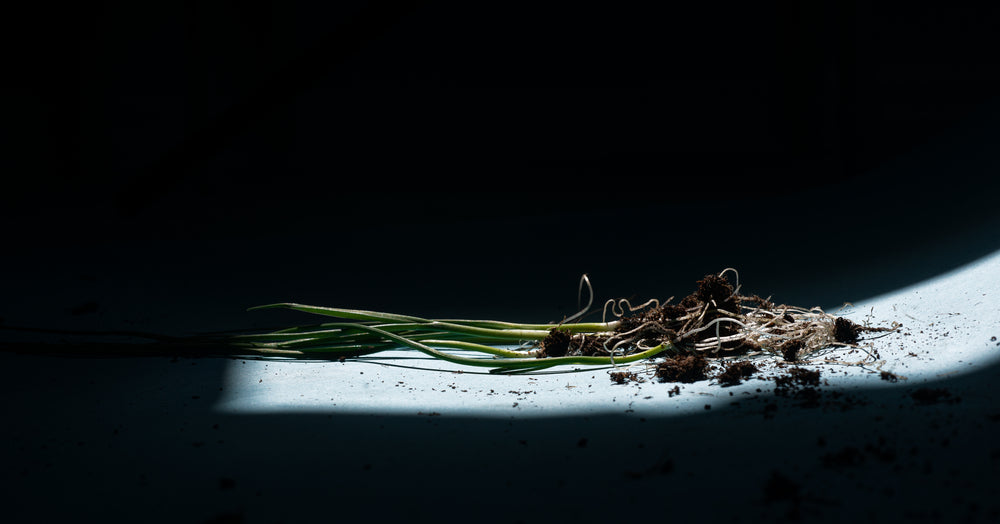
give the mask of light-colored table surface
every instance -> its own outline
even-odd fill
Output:
[[[649,364],[608,368],[585,368],[566,366],[544,373],[514,376],[495,375],[480,369],[442,362],[413,351],[393,351],[343,362],[304,362],[292,360],[245,360],[228,364],[225,376],[226,393],[218,400],[217,410],[242,414],[294,412],[359,414],[414,415],[432,413],[443,416],[518,418],[529,417],[628,414],[635,416],[668,416],[698,413],[707,406],[720,407],[774,385],[768,378],[783,370],[774,366],[782,359],[765,356],[754,360],[763,371],[740,386],[722,387],[712,380],[680,385],[683,394],[670,397],[665,393],[669,387],[656,382]],[[901,326],[896,332],[873,334],[862,346],[879,356],[872,359],[860,351],[843,348],[816,355],[803,366],[818,370],[831,387],[848,390],[892,388],[905,389],[988,368],[1000,359],[1000,255],[995,254],[955,271],[888,294],[845,305],[834,313],[862,323],[885,327],[897,323]],[[635,371],[644,381],[621,385],[609,380],[611,371]],[[882,379],[881,370],[904,378],[893,383]],[[829,364],[828,359],[849,362],[868,360],[864,365]]]
[[[293,522],[372,518],[530,522],[558,519],[612,519],[623,515],[691,520],[819,519],[993,520],[1000,511],[995,492],[1000,453],[996,443],[1000,422],[995,386],[1000,304],[1000,255],[995,254],[940,277],[857,303],[845,313],[859,323],[869,314],[874,324],[902,323],[899,332],[872,341],[886,370],[907,377],[891,384],[870,368],[815,363],[825,381],[816,407],[773,395],[773,382],[756,378],[726,389],[710,381],[681,385],[681,395],[669,396],[669,385],[650,380],[615,385],[605,369],[520,376],[496,376],[400,352],[342,362],[288,362],[279,360],[132,358],[90,359],[4,355],[9,375],[2,387],[7,422],[2,456],[6,503],[15,521],[60,519],[183,522]],[[921,389],[946,392],[930,403],[920,403],[912,394]]]

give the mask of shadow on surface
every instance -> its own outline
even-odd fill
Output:
[[[878,519],[932,521],[946,514],[974,521],[995,519],[1000,512],[990,481],[1000,464],[996,437],[1000,424],[992,386],[998,375],[997,366],[945,380],[839,393],[826,387],[818,407],[801,407],[801,400],[775,397],[766,390],[755,397],[735,397],[729,406],[686,416],[644,417],[624,412],[593,416],[518,419],[457,417],[446,414],[405,416],[320,414],[236,415],[215,412],[211,407],[219,392],[214,378],[230,360],[103,359],[95,360],[32,358],[6,355],[7,363],[18,372],[3,382],[4,412],[13,421],[5,432],[3,483],[11,489],[7,512],[16,520],[94,517],[120,521],[140,514],[145,521],[273,522],[375,517],[425,521],[472,516],[487,522],[530,522],[550,519],[661,515],[666,507],[674,518]],[[912,394],[920,388],[947,391],[924,402]],[[647,384],[643,394],[666,396],[667,385]],[[48,504],[53,492],[60,492],[61,505]]]

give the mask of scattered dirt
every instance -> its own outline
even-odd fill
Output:
[[[671,344],[675,351],[656,365],[654,375],[660,382],[691,383],[714,378],[722,387],[738,385],[762,370],[750,360],[720,360],[716,358],[750,354],[771,353],[782,358],[772,364],[785,371],[767,378],[774,381],[773,391],[776,396],[794,399],[809,407],[819,406],[848,409],[857,402],[840,392],[820,393],[820,372],[796,366],[815,351],[835,341],[840,344],[857,346],[863,333],[897,330],[900,325],[894,324],[892,328],[877,328],[811,309],[780,305],[758,295],[742,295],[723,273],[707,275],[698,281],[696,289],[676,303],[649,305],[637,310],[630,310],[619,303],[618,327],[613,334],[586,335],[550,334],[542,344],[546,354],[607,355],[614,347],[651,347],[657,344]],[[619,371],[610,375],[612,381],[620,384],[640,380],[634,373]],[[880,379],[892,381],[902,377],[883,371]],[[680,393],[679,386],[668,391],[671,397]]]
[[[810,370],[799,367],[794,367],[788,370],[786,374],[775,377],[776,390],[781,389],[790,391],[804,387],[819,387],[821,373],[817,370]]]
[[[793,367],[784,374],[774,377],[775,386],[774,391],[775,395],[785,397],[793,398],[802,402],[803,407],[816,407],[820,405],[821,396],[818,388],[820,384],[820,371],[797,367]]]

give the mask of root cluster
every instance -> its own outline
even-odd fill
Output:
[[[804,308],[777,304],[756,295],[741,295],[737,271],[729,268],[718,274],[707,275],[697,283],[697,290],[676,303],[653,300],[634,307],[625,299],[607,301],[605,305],[605,316],[610,309],[618,324],[614,332],[593,334],[570,334],[556,330],[542,342],[543,356],[583,355],[588,356],[624,356],[662,344],[670,344],[675,353],[719,357],[767,352],[779,355],[786,361],[796,361],[825,348],[836,346],[855,346],[859,333],[886,329],[864,327],[816,308]],[[726,279],[728,273],[735,275],[735,286]]]

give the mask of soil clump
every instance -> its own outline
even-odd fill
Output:
[[[731,386],[740,384],[743,380],[748,378],[758,371],[757,366],[751,362],[747,361],[736,361],[725,365],[724,370],[715,376],[721,385],[726,386]]]
[[[541,357],[558,357],[566,355],[571,339],[570,333],[557,329],[552,329],[549,333],[543,340],[541,346],[543,351],[538,355]]]
[[[834,327],[834,337],[837,342],[849,344],[856,344],[859,339],[859,334],[863,331],[863,327],[843,317],[840,317],[835,320]]]
[[[618,371],[620,372],[611,372],[610,375],[611,380],[617,384],[624,384],[628,382],[643,382],[643,381],[636,372]]]
[[[801,341],[792,339],[781,344],[778,349],[785,361],[790,362],[794,362],[798,360],[799,351],[803,349],[805,346]]]
[[[708,379],[707,370],[709,366],[708,360],[703,355],[676,355],[657,365],[655,375],[661,382],[672,382],[691,383]]]

